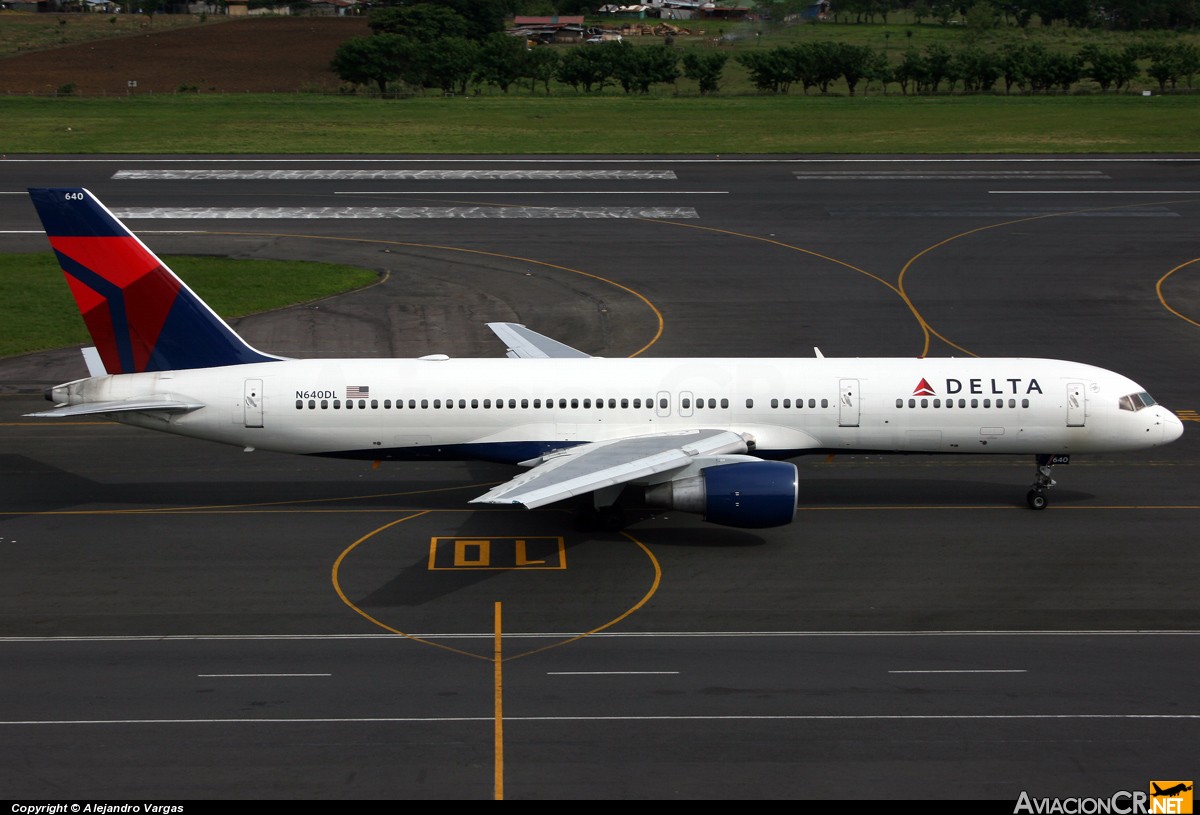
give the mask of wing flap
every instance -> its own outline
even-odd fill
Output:
[[[530,470],[474,499],[469,503],[518,505],[534,508],[606,487],[625,483],[654,474],[682,468],[698,456],[746,453],[749,447],[747,438],[741,434],[721,429],[702,429],[625,438],[585,444],[545,457]]]

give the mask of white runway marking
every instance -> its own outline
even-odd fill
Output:
[[[645,218],[691,219],[700,217],[694,208],[646,207],[515,207],[261,207],[239,208],[212,207],[194,208],[131,208],[113,211],[118,218],[129,220],[154,219],[376,219],[594,219]]]
[[[1181,216],[1176,212],[1163,206],[1064,212],[1062,207],[999,207],[977,206],[947,207],[893,206],[850,206],[846,207],[831,207],[826,210],[831,217],[852,218],[858,217],[875,218],[967,218],[1014,219],[1047,216],[1074,218],[1176,218]]]
[[[1025,170],[931,171],[901,170],[868,171],[852,170],[836,173],[797,170],[792,173],[799,180],[1001,180],[1034,180],[1051,178],[1055,179],[1106,180],[1110,177],[1101,171],[1089,170]]]
[[[636,676],[679,675],[680,671],[560,671],[556,672],[547,672],[547,676]]]
[[[722,190],[550,190],[490,190],[486,191],[470,190],[417,190],[349,191],[335,191],[333,195],[376,196],[409,195],[419,196],[438,195],[453,195],[461,197],[469,196],[498,195],[526,196],[533,195],[620,195],[624,196],[641,195],[727,195],[730,191]]]
[[[938,714],[786,715],[685,715],[533,716],[505,716],[505,722],[595,722],[618,721],[908,721],[1013,721],[1060,720],[1198,720],[1200,713],[1135,714],[1121,713],[1100,714]],[[58,720],[16,720],[0,721],[0,726],[35,725],[151,725],[176,724],[256,724],[260,725],[400,723],[474,723],[495,721],[493,716],[464,716],[460,717],[381,717],[287,718],[136,719]]]
[[[304,673],[298,674],[276,673],[255,673],[253,674],[199,674],[198,677],[203,678],[295,678],[318,677],[332,677],[331,673]]]
[[[670,170],[554,170],[516,169],[512,170],[452,170],[448,169],[426,170],[380,169],[372,170],[300,169],[288,170],[180,169],[176,170],[122,170],[114,173],[113,180],[390,180],[651,180],[676,180],[676,174]]]
[[[1020,673],[1027,673],[1028,671],[1024,669],[958,669],[954,670],[889,670],[888,674],[997,674]]]
[[[988,190],[989,194],[1040,195],[1096,195],[1119,194],[1157,195],[1185,195],[1200,194],[1200,190]]]

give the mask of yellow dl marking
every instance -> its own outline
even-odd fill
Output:
[[[429,570],[506,570],[517,569],[540,570],[561,570],[566,568],[564,539],[560,536],[525,537],[435,537],[431,538],[429,565]]]

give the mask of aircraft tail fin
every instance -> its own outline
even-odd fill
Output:
[[[49,188],[28,190],[106,371],[111,374],[212,367],[270,361],[281,359],[255,350],[239,336],[88,190],[79,188]]]

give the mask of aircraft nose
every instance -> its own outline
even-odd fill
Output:
[[[1166,444],[1174,441],[1181,437],[1183,433],[1183,423],[1176,414],[1164,408],[1162,411],[1162,417],[1161,421],[1163,434],[1162,443]]]

